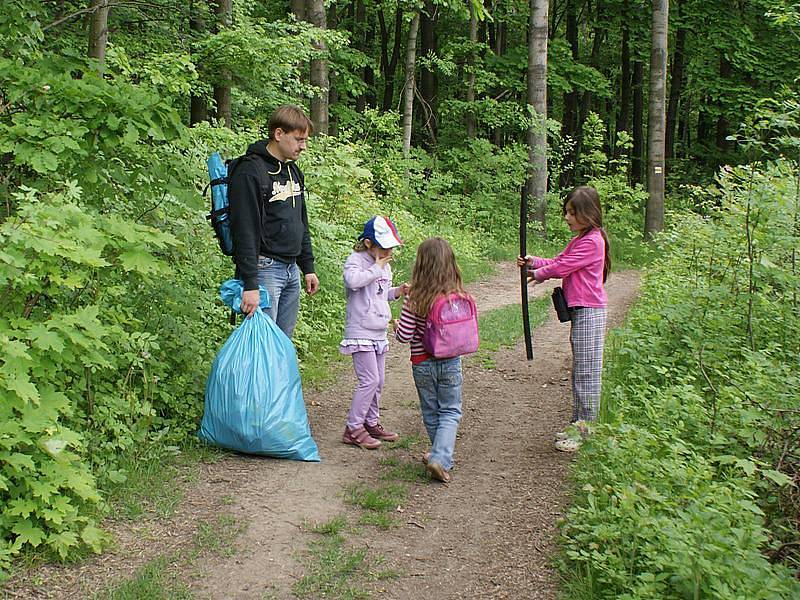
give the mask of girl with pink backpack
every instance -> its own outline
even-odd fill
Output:
[[[443,238],[426,239],[418,248],[408,295],[401,312],[395,335],[398,341],[410,344],[412,371],[419,398],[423,421],[431,443],[431,450],[422,457],[430,477],[445,483],[450,482],[455,441],[462,414],[461,388],[462,384],[461,355],[478,349],[477,315],[474,300],[464,291],[461,274],[451,247]]]

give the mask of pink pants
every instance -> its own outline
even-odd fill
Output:
[[[352,430],[362,426],[366,423],[373,426],[379,422],[379,403],[384,383],[386,353],[378,354],[373,351],[360,351],[352,354],[354,369],[358,380],[358,384],[354,393],[347,419],[347,427]]]

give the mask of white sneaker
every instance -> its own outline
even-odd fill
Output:
[[[578,450],[582,442],[571,438],[566,439],[558,440],[555,443],[555,448],[560,451],[565,452],[574,452]]]

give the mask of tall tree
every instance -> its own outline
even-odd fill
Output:
[[[378,14],[381,36],[381,69],[384,80],[384,88],[382,104],[383,111],[388,111],[392,109],[394,94],[394,85],[401,44],[402,18],[402,9],[398,4],[395,13],[394,40],[391,57],[388,50],[389,42],[389,33],[386,24],[382,8],[378,6]]]
[[[109,0],[92,0],[89,16],[89,27],[88,56],[98,60],[98,68],[101,73],[104,71],[105,65],[106,50],[108,38],[108,19],[110,8]]]
[[[208,104],[206,98],[192,93],[190,100],[190,126],[208,120]],[[189,6],[189,28],[193,35],[199,36],[205,31],[205,23],[197,7],[197,0],[191,0]]]
[[[534,208],[535,219],[540,222],[542,235],[546,237],[547,233],[546,224],[547,160],[547,65],[549,0],[529,0],[529,9],[527,84],[527,92],[528,104],[533,108],[534,118],[527,132],[527,137],[529,160],[529,169],[525,192]]]
[[[677,13],[677,19],[680,23],[675,35],[675,45],[672,55],[669,73],[670,84],[669,89],[669,96],[666,120],[666,127],[665,142],[666,146],[665,155],[667,159],[674,158],[675,133],[679,109],[679,105],[685,81],[684,72],[687,30],[682,21],[682,0],[674,0]]]
[[[651,238],[663,229],[664,219],[664,199],[665,177],[664,166],[666,114],[665,109],[666,93],[668,22],[669,0],[653,0],[652,33],[652,40],[650,66],[650,80],[648,118],[648,198],[645,222],[645,236]]]
[[[632,82],[630,52],[630,44],[629,23],[626,17],[629,13],[629,0],[624,0],[623,8],[624,14],[621,24],[621,40],[620,63],[620,98],[615,129],[617,135],[622,131],[629,131],[630,125],[629,123],[630,113]],[[619,155],[620,149],[615,146],[615,156]]]
[[[231,85],[232,79],[229,70],[223,68],[218,75],[218,80],[214,87],[213,93],[216,106],[216,118],[223,122],[224,126],[230,128],[232,124],[231,103]],[[217,16],[217,30],[230,27],[232,23],[232,0],[214,0],[215,4],[215,13]]]
[[[310,72],[310,84],[319,89],[311,99],[311,119],[314,124],[315,132],[327,135],[329,131],[329,83],[328,62],[324,55],[326,51],[326,45],[323,39],[314,40],[314,45],[321,55],[311,59]],[[309,22],[316,27],[322,30],[327,29],[327,24],[324,0],[309,0],[306,5]]]
[[[474,4],[471,0],[469,3],[470,23],[469,35],[470,47],[467,63],[468,68],[466,97],[465,98],[468,105],[466,116],[466,134],[469,139],[473,139],[476,134],[476,121],[473,110],[472,104],[475,100],[475,47],[478,37],[478,19]]]
[[[417,35],[419,27],[420,19],[419,13],[416,13],[412,18],[409,29],[405,65],[404,105],[403,106],[403,156],[408,157],[410,153],[413,116],[413,103],[415,92],[415,74],[416,52]]]
[[[631,178],[634,183],[643,183],[644,147],[644,66],[642,60],[637,59],[633,61],[632,78],[633,107],[632,118],[632,147]]]
[[[420,77],[419,96],[422,107],[422,117],[425,121],[426,127],[430,133],[430,146],[435,145],[436,131],[436,107],[437,79],[435,71],[429,65],[422,65],[420,71]],[[420,15],[420,55],[426,57],[430,54],[436,54],[437,48],[436,30],[438,19],[438,6],[431,0],[425,0],[424,8]]]
[[[298,21],[306,21],[306,0],[291,0],[290,5],[291,12],[295,16]]]

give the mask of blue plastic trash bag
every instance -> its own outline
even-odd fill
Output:
[[[215,358],[206,384],[204,413],[198,436],[209,443],[240,452],[307,461],[320,461],[318,449],[311,435],[304,403],[295,349],[290,340],[266,314],[259,309],[231,334]],[[240,312],[242,281],[230,280],[221,285],[220,295],[231,308]],[[269,295],[261,288],[261,307],[269,307]]]

